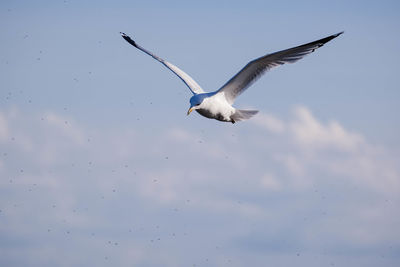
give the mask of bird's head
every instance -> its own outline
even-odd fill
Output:
[[[193,95],[190,99],[190,107],[187,113],[188,116],[193,110],[198,109],[200,108],[203,101],[207,96],[204,94],[195,94],[197,95]]]

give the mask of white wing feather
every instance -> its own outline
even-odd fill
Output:
[[[235,98],[243,92],[267,71],[274,67],[287,63],[294,63],[308,54],[314,52],[318,48],[324,45],[324,44],[342,34],[343,32],[312,42],[299,46],[269,54],[249,62],[246,66],[228,81],[225,85],[220,88],[217,92],[223,92],[228,102],[232,105],[234,102]]]
[[[166,61],[147,50],[140,46],[127,35],[121,32],[121,36],[128,42],[135,47],[149,55],[161,63],[169,69],[175,74],[183,81],[193,94],[195,94],[204,93],[203,89],[187,74],[176,66]]]

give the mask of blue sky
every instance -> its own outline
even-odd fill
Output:
[[[397,79],[399,67],[399,5],[397,1],[305,1],[293,3],[289,1],[202,1],[197,3],[182,1],[3,1],[0,5],[0,43],[0,172],[0,265],[9,266],[265,266],[398,266],[400,259],[400,217],[396,208],[400,203],[399,89]],[[257,109],[261,112],[251,120],[233,125],[206,119],[197,114],[186,115],[189,104],[190,93],[181,81],[161,65],[125,42],[119,35],[120,30],[132,36],[138,43],[183,69],[207,91],[216,90],[249,61],[264,54],[306,43],[345,30],[344,34],[295,64],[280,67],[266,74],[237,100],[236,107]]]

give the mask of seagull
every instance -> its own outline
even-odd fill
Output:
[[[237,109],[232,106],[236,98],[248,88],[267,71],[275,67],[288,63],[294,63],[306,56],[325,44],[343,33],[342,32],[305,44],[284,50],[262,56],[251,61],[219,89],[212,92],[206,92],[200,87],[198,83],[187,74],[176,66],[161,58],[137,44],[137,43],[124,33],[120,32],[121,36],[129,43],[133,46],[154,58],[161,63],[179,77],[187,86],[193,95],[190,99],[190,107],[187,113],[188,116],[194,109],[203,116],[211,119],[215,119],[220,121],[233,123],[251,118],[251,117],[259,112],[256,110],[247,110]]]

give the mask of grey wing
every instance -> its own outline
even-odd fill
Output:
[[[204,93],[203,89],[187,74],[183,71],[174,65],[166,61],[147,50],[140,46],[127,35],[126,34],[121,32],[121,36],[129,43],[135,47],[149,55],[161,63],[169,69],[175,74],[183,81],[193,94],[195,94]]]
[[[332,35],[322,39],[299,46],[266,55],[249,62],[245,67],[234,76],[223,86],[217,92],[223,92],[227,100],[232,105],[235,99],[235,98],[243,92],[267,71],[272,68],[287,63],[294,63],[308,54],[314,52],[318,48],[324,45],[324,44],[342,34],[343,32]]]

